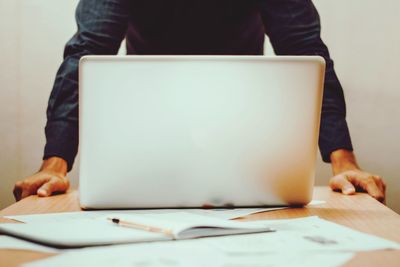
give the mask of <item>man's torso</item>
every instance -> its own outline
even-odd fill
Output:
[[[127,54],[243,54],[252,55],[263,54],[264,28],[258,10],[253,2],[233,1],[218,0],[194,1],[172,0],[173,1],[152,0],[148,1],[134,1],[130,2],[129,23],[127,34]]]

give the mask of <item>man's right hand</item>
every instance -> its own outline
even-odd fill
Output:
[[[15,199],[18,201],[28,196],[37,194],[38,196],[45,197],[50,196],[54,193],[63,193],[67,191],[69,187],[69,181],[66,176],[67,172],[67,163],[64,159],[57,157],[51,157],[51,158],[44,160],[42,165],[39,171],[35,174],[17,182],[16,183],[13,191]]]

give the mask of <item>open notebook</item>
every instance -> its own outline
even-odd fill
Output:
[[[60,222],[17,224],[13,223],[7,224],[0,224],[0,233],[6,234],[43,244],[61,248],[116,244],[142,242],[159,241],[195,238],[213,236],[250,233],[269,232],[273,230],[265,226],[251,222],[243,222],[227,220],[183,212],[178,212],[174,213],[148,214],[111,214],[95,219],[83,219],[65,222]],[[117,218],[121,221],[144,225],[165,230],[170,234],[154,232],[123,226],[112,222],[108,218]]]

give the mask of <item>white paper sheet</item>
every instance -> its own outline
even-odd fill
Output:
[[[183,212],[188,212],[197,214],[210,216],[223,219],[234,219],[253,214],[289,208],[290,207],[273,207],[271,208],[248,208],[226,209],[159,209],[137,210],[113,210],[91,211],[71,212],[55,213],[9,216],[3,216],[6,218],[15,220],[20,222],[29,223],[39,222],[41,223],[66,221],[80,219],[87,219],[89,220],[98,218],[110,213],[130,213],[135,214],[158,213]],[[311,206],[324,204],[326,201],[318,200],[313,200],[306,206]]]
[[[277,229],[276,233],[242,235],[188,240],[159,242],[84,249],[73,251],[69,251],[61,255],[27,265],[27,267],[98,266],[194,266],[226,267],[253,266],[251,267],[272,266],[340,266],[352,257],[354,252],[384,249],[400,249],[398,243],[365,234],[340,225],[323,220],[317,217],[308,217],[288,220],[259,221],[258,223]]]
[[[218,218],[227,219],[233,219],[243,217],[252,214],[290,208],[288,207],[273,207],[271,208],[248,208],[226,209],[160,209],[138,210],[113,210],[91,211],[71,212],[39,214],[27,215],[3,216],[6,218],[15,220],[20,222],[29,223],[39,222],[41,223],[66,221],[80,219],[86,219],[90,220],[98,218],[110,213],[130,213],[135,214],[158,213],[183,212],[188,212],[202,215],[206,215]],[[306,206],[311,206],[323,204],[326,202],[324,201],[318,200],[314,200]]]
[[[248,208],[226,209],[190,209],[188,212],[219,218],[224,219],[234,219],[244,217],[248,215],[264,212],[273,211],[275,210],[286,209],[290,207],[275,207],[273,208]]]
[[[194,267],[237,267],[294,266],[324,266],[333,267],[340,266],[350,259],[354,255],[351,253],[328,253],[324,252],[316,254],[304,251],[290,251],[255,253],[228,253],[208,247],[207,242],[202,242],[199,240],[190,240],[186,241],[156,243],[148,244],[128,245],[97,248],[91,248],[79,250],[75,252],[68,252],[62,255],[35,262],[30,264],[24,265],[24,267],[45,267],[96,266],[100,267],[105,266],[117,266],[124,267],[141,266],[151,267],[155,266],[168,267],[185,267],[189,266]]]
[[[58,250],[53,248],[40,245],[30,242],[4,235],[0,235],[0,249],[8,249],[23,250],[27,250],[40,252],[51,253],[56,253],[60,251]]]
[[[258,252],[258,253],[270,251],[294,251],[298,250],[309,251],[349,251],[347,252],[378,250],[383,249],[400,249],[400,244],[395,242],[367,234],[321,219],[316,216],[286,220],[274,220],[256,221],[256,222],[277,230],[275,232],[266,234],[260,233],[260,234],[223,237],[216,239],[207,239],[209,245],[230,253]]]
[[[287,208],[285,207],[277,207],[275,208],[267,208],[263,209],[257,208],[233,209],[169,209],[147,210],[114,210],[92,211],[70,212],[41,214],[27,215],[5,216],[6,218],[26,223],[41,223],[60,222],[64,222],[84,219],[91,220],[102,217],[107,214],[113,213],[132,214],[149,214],[154,213],[154,214],[178,212],[187,212],[195,214],[204,215],[224,219],[232,219],[246,216],[251,214]]]

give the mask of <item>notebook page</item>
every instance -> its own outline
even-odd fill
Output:
[[[0,224],[0,232],[12,235],[33,241],[57,247],[79,247],[95,245],[117,244],[122,243],[140,242],[164,240],[170,240],[170,238],[158,233],[153,233],[145,231],[132,229],[113,224],[104,217],[102,219],[94,220],[75,220],[73,223],[69,222],[46,223],[46,224],[37,223],[19,224],[14,223],[4,224]]]
[[[250,222],[243,222],[226,220],[185,212],[175,212],[177,213],[154,214],[143,214],[139,215],[135,214],[110,214],[109,217],[113,218],[117,218],[123,221],[135,223],[160,228],[166,230],[171,230],[175,237],[177,238],[185,231],[192,228],[204,228],[204,233],[207,234],[207,228],[231,229],[244,230],[264,230],[267,228],[265,225],[257,224]]]

